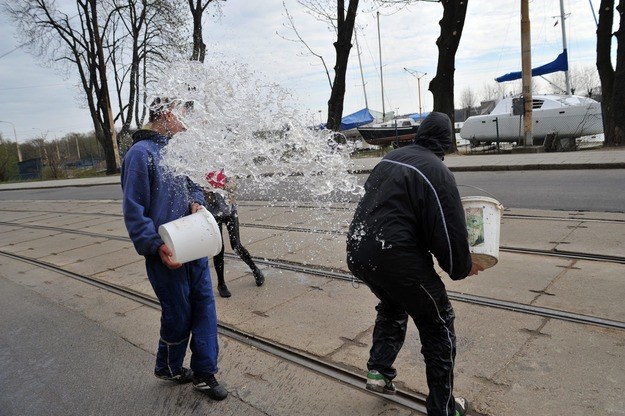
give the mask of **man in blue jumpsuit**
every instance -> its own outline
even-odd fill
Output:
[[[456,350],[454,323],[455,315],[443,282],[434,267],[432,255],[436,258],[441,268],[454,280],[459,280],[483,270],[482,266],[471,261],[463,208],[453,175],[442,162],[445,152],[451,145],[453,134],[450,118],[444,113],[432,112],[420,125],[414,143],[388,153],[372,171],[365,185],[365,194],[359,203],[349,230],[347,244],[347,263],[353,274],[365,282],[372,292],[380,301],[376,308],[377,314],[373,332],[373,342],[368,363],[367,388],[385,394],[395,394],[394,378],[398,375],[393,364],[405,340],[408,318],[412,318],[418,329],[425,363],[429,393],[426,402],[428,416],[463,416],[467,410],[467,401],[453,395],[453,373]]]
[[[157,98],[151,106],[149,123],[144,130],[140,130],[133,134],[133,144],[125,156],[121,171],[121,182],[123,190],[123,210],[125,223],[130,237],[138,253],[144,256],[148,278],[162,307],[160,337],[156,359],[155,377],[180,383],[193,382],[194,387],[215,400],[221,400],[227,397],[227,390],[214,379],[217,372],[218,344],[216,311],[207,257],[183,264],[173,261],[171,252],[157,232],[159,226],[195,212],[205,204],[201,188],[185,176],[175,176],[165,170],[161,163],[161,152],[173,135],[184,130],[184,126],[173,113],[176,103],[169,100]],[[192,353],[190,369],[182,367],[189,341]]]

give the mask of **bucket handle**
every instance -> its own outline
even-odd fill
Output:
[[[458,187],[462,186],[463,187],[467,187],[475,189],[485,193],[492,197],[496,200],[499,201],[497,197],[491,193],[481,188],[475,186],[463,184],[457,184]],[[502,212],[504,208],[502,204],[500,202],[500,205]]]
[[[498,200],[496,196],[489,192],[481,188],[475,186],[463,184],[459,184],[456,186],[463,187],[467,187],[475,189],[485,193],[497,200]]]

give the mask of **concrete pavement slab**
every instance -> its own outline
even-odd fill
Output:
[[[113,270],[121,266],[131,264],[137,262],[137,255],[133,248],[127,245],[121,247],[120,249],[102,254],[98,252],[94,253],[88,257],[84,258],[77,258],[75,262],[63,265],[63,268],[72,272],[89,276],[100,273],[107,270]]]
[[[106,238],[98,238],[78,235],[58,234],[53,236],[43,237],[39,239],[26,241],[12,245],[12,252],[29,257],[38,259],[52,255],[61,253],[65,251],[72,250],[96,243],[106,241]]]
[[[261,218],[263,225],[269,225],[285,227],[291,227],[313,229],[319,230],[346,231],[353,215],[353,211],[345,211],[321,209],[311,209],[271,208],[279,214],[275,215],[254,216],[253,213],[247,214],[244,206],[240,211],[240,222],[252,224]]]
[[[216,293],[218,312],[221,322],[238,326],[245,324],[246,331],[264,337],[270,337],[268,333],[254,325],[268,319],[274,309],[295,299],[300,299],[314,290],[320,283],[320,278],[303,274],[285,273],[270,270],[265,272],[266,280],[265,285],[258,287],[243,276],[232,280],[226,279],[226,283],[234,295],[229,299],[220,298]],[[213,287],[216,288],[216,277],[213,277]],[[229,266],[226,270],[233,268]]]
[[[97,224],[91,224],[80,229],[88,232],[113,236],[117,237],[121,237],[128,238],[128,233],[124,223],[121,218],[108,218],[108,221]]]
[[[128,242],[113,240],[107,240],[100,242],[95,242],[85,246],[44,257],[39,260],[51,263],[57,266],[62,267],[72,263],[83,261],[92,257],[108,254],[121,250],[129,250],[130,248]]]
[[[267,257],[267,255],[259,253],[256,249],[257,245],[263,246],[267,240],[286,235],[286,232],[281,230],[274,230],[258,228],[246,227],[240,229],[240,243],[255,257]],[[232,254],[233,252],[229,241],[229,237],[224,226],[222,232],[222,237],[225,247],[225,251]]]
[[[144,257],[140,256],[135,253],[135,261],[128,264],[111,269],[104,270],[94,274],[92,276],[99,279],[104,280],[113,284],[128,287],[141,282],[147,279]]]
[[[241,323],[237,326],[243,330],[318,356],[325,356],[342,347],[346,341],[342,338],[353,339],[372,325],[372,321],[364,321],[360,312],[374,307],[377,303],[372,295],[365,290],[357,292],[346,282],[317,279],[311,282],[311,278],[305,277],[308,283],[305,291],[272,308],[260,310],[258,316]],[[266,289],[276,291],[275,284]],[[332,325],[327,325],[328,319],[332,320]],[[294,279],[290,278],[293,285]]]
[[[554,415],[564,412],[568,415],[578,416],[597,415],[625,415],[625,399],[622,394],[622,387],[625,383],[625,344],[622,332],[552,320],[545,323],[528,342],[496,376],[492,385],[481,392],[477,408],[482,411],[500,414],[527,414]]]
[[[300,257],[300,252],[310,246],[314,244],[318,236],[310,237],[309,233],[290,232],[292,233],[282,232],[283,233],[249,244],[243,243],[254,256],[272,259],[282,259],[280,260],[296,259]]]
[[[11,252],[15,252],[12,247],[20,243],[31,241],[59,234],[59,231],[54,231],[39,229],[35,229],[23,228],[5,232],[2,235],[2,239],[0,242],[0,250]]]
[[[57,220],[63,216],[57,213],[49,212],[44,212],[24,211],[22,217],[11,221],[12,222],[23,224],[31,224],[40,222],[45,224],[48,220]]]
[[[571,230],[571,231],[557,248],[557,250],[592,253],[600,255],[607,255],[625,257],[625,222],[620,224],[585,221]],[[594,243],[589,245],[589,240]]]
[[[551,282],[544,290],[549,294],[538,297],[535,301],[534,305],[561,310],[566,310],[577,313],[625,322],[625,304],[623,300],[623,291],[614,289],[621,286],[625,275],[625,265],[619,264],[608,264],[581,260],[574,263],[572,268],[567,270]]]
[[[501,221],[500,236],[500,246],[518,247],[545,250],[551,250],[555,248],[559,242],[563,241],[571,231],[567,226],[572,224],[565,222],[559,221],[512,219],[508,219],[504,217]]]
[[[499,263],[477,275],[455,282],[445,279],[445,283],[448,290],[526,304],[533,302],[565,269],[571,262],[563,259],[541,256],[535,256],[512,253],[501,253]]]

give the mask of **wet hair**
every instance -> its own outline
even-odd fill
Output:
[[[154,122],[161,118],[162,115],[168,111],[170,111],[176,107],[181,103],[181,99],[171,99],[167,97],[156,97],[149,106],[149,122]],[[192,110],[194,106],[194,101],[187,101],[183,103],[184,109]]]
[[[173,101],[166,97],[156,97],[149,106],[149,122],[153,122],[158,120],[165,112],[170,110],[176,105]]]

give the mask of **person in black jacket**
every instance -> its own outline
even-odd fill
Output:
[[[348,267],[356,277],[365,282],[379,301],[368,363],[367,388],[384,394],[395,394],[395,387],[392,381],[397,374],[393,364],[404,342],[409,315],[415,323],[419,332],[425,364],[429,393],[426,404],[428,415],[462,415],[466,413],[467,401],[453,396],[453,370],[456,351],[455,336],[453,324],[455,316],[442,279],[435,270],[432,255],[436,256],[439,266],[454,280],[459,280],[483,270],[481,266],[471,261],[464,212],[454,177],[442,161],[452,139],[451,121],[446,114],[433,112],[421,123],[413,144],[389,152],[372,171],[365,185],[365,193],[358,205],[347,237],[347,257]]]

